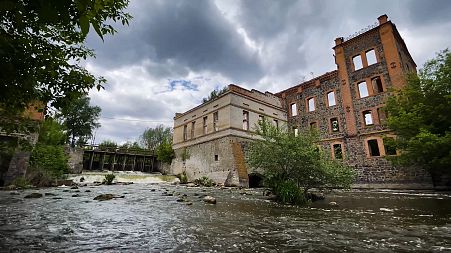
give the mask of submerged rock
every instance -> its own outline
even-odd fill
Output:
[[[69,189],[78,189],[78,186],[73,186]]]
[[[91,192],[91,190],[87,189],[89,190],[85,190],[85,192]]]
[[[122,196],[111,194],[102,194],[97,196],[93,199],[95,200],[102,201],[109,200],[117,198],[123,198],[126,196]]]
[[[330,204],[328,205],[333,206],[338,206],[338,203],[333,201],[328,203]]]
[[[25,196],[24,198],[39,198],[43,197],[43,194],[39,193],[32,193],[30,194]]]
[[[20,195],[20,193],[16,191],[12,191],[11,190],[10,195]]]
[[[193,203],[191,202],[187,202],[184,204],[189,205],[193,205]]]
[[[56,196],[56,194],[52,193],[45,193],[45,196]]]
[[[76,194],[72,195],[72,197],[80,197],[80,195],[79,194]]]
[[[217,201],[215,200],[217,199],[211,196],[205,196],[203,199],[204,202],[211,204],[216,204]]]

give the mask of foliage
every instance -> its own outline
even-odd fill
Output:
[[[143,146],[144,146],[150,150],[155,151],[158,146],[166,140],[168,140],[172,139],[172,135],[171,128],[169,127],[164,127],[163,125],[159,125],[154,128],[150,128],[146,129],[140,137],[140,140]]]
[[[118,146],[117,143],[111,140],[105,140],[99,144],[99,149],[102,150],[110,150],[108,151],[116,150],[117,146]]]
[[[446,173],[451,174],[451,136],[451,116],[450,112],[451,104],[451,51],[445,50],[437,54],[436,58],[426,62],[422,70],[420,70],[418,75],[412,73],[407,76],[407,85],[402,89],[394,92],[395,96],[390,96],[388,100],[385,108],[388,113],[388,126],[395,132],[396,138],[389,145],[402,151],[399,157],[390,157],[394,162],[405,165],[419,165],[433,173]]]
[[[212,91],[211,91],[210,95],[206,98],[203,98],[202,103],[205,103],[209,101],[213,100],[217,98],[228,91],[228,87],[225,87],[221,89],[216,89]]]
[[[211,187],[216,185],[214,181],[209,178],[205,176],[202,177],[194,180],[194,182],[195,184],[208,187]]]
[[[104,0],[48,0],[44,1],[24,0],[19,1],[1,0],[0,5],[0,75],[2,95],[0,97],[0,108],[4,108],[3,113],[12,118],[22,113],[28,106],[33,104],[37,101],[42,101],[46,104],[59,110],[71,104],[74,99],[79,97],[95,87],[101,89],[106,80],[102,77],[98,78],[89,73],[82,65],[80,61],[95,55],[92,51],[83,45],[91,26],[102,39],[105,35],[113,34],[117,31],[112,27],[112,22],[120,22],[125,26],[132,17],[123,11],[128,6],[129,0],[108,1]]]
[[[39,134],[38,142],[45,145],[64,145],[66,141],[67,137],[65,132],[64,131],[64,126],[57,121],[51,117],[47,117],[42,124],[40,129]]]
[[[177,178],[179,178],[181,184],[187,184],[188,182],[188,178],[185,171],[184,171],[181,173],[176,175]]]
[[[63,174],[68,173],[69,169],[68,164],[68,158],[64,151],[64,146],[57,146],[38,144],[34,147],[30,159],[30,166],[37,171],[48,172],[49,175],[54,178],[62,178]]]
[[[100,107],[96,106],[89,106],[90,98],[86,96],[82,96],[82,97],[74,101],[71,105],[66,107],[61,110],[61,116],[63,119],[63,123],[67,131],[67,135],[70,140],[71,146],[75,146],[76,141],[80,142],[84,142],[92,135],[93,129],[100,127],[98,120],[101,111]]]
[[[137,150],[143,150],[143,149],[139,144],[139,143],[135,141],[136,142],[132,142],[128,141],[127,142],[121,145],[120,148],[124,149]]]
[[[283,203],[291,203],[302,204],[307,197],[308,190],[314,187],[318,188],[325,187],[340,187],[347,188],[351,185],[355,178],[355,173],[351,168],[345,165],[339,160],[331,160],[330,155],[324,153],[318,146],[319,139],[318,133],[314,131],[302,132],[296,136],[283,125],[278,128],[274,126],[266,120],[259,122],[256,128],[256,132],[261,138],[249,144],[248,161],[249,165],[255,168],[263,169],[267,184]]]
[[[24,189],[30,188],[32,184],[28,178],[24,176],[22,176],[15,178],[11,184],[9,185],[13,185],[19,188]]]
[[[181,154],[181,158],[184,163],[188,158],[189,160],[190,156],[190,155],[187,149],[188,148],[184,148]]]
[[[115,179],[115,175],[113,174],[106,174],[104,179],[103,182],[104,184],[111,185],[114,179]]]
[[[158,160],[164,163],[170,164],[175,156],[175,153],[173,149],[172,148],[172,142],[170,138],[169,140],[165,140],[157,147],[156,152],[157,156],[157,160]]]

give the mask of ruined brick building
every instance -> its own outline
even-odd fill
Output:
[[[296,132],[310,128],[318,128],[322,141],[322,148],[335,159],[342,159],[359,173],[356,185],[374,187],[420,187],[426,183],[430,183],[430,178],[426,171],[419,169],[395,167],[384,156],[398,155],[398,151],[387,148],[384,144],[384,139],[395,136],[384,125],[386,115],[382,109],[391,89],[399,89],[405,85],[405,75],[410,71],[416,71],[416,65],[396,27],[385,14],[378,18],[378,23],[347,39],[340,37],[335,40],[335,61],[337,69],[277,93],[278,94],[262,93],[254,90],[250,92],[233,85],[229,86],[229,91],[217,99],[192,109],[185,113],[176,115],[174,125],[174,146],[177,156],[172,165],[172,173],[179,173],[185,170],[191,178],[207,176],[221,183],[248,184],[248,175],[253,172],[253,168],[247,168],[244,162],[243,147],[249,139],[256,138],[249,131],[248,123],[254,124],[260,116],[282,122],[287,121],[290,128]],[[236,109],[223,111],[217,107],[229,105]],[[209,126],[213,129],[213,133],[208,132]],[[223,120],[226,124],[217,124]],[[242,100],[232,99],[236,96]],[[241,99],[253,101],[248,103]]]

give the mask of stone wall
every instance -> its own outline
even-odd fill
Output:
[[[79,148],[73,148],[69,146],[65,146],[65,152],[68,156],[68,159],[69,173],[74,174],[78,174],[82,172],[83,168],[83,149]]]
[[[19,151],[15,153],[11,159],[8,170],[4,176],[3,175],[4,185],[8,185],[12,183],[17,177],[20,177],[25,176],[28,168],[31,153],[26,151]]]

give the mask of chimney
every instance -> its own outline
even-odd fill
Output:
[[[335,44],[336,46],[344,42],[342,41],[344,40],[343,37],[339,37],[335,39]]]
[[[379,18],[378,16],[379,25],[381,25],[387,22],[388,21],[388,17],[385,13],[383,16],[382,14]]]

